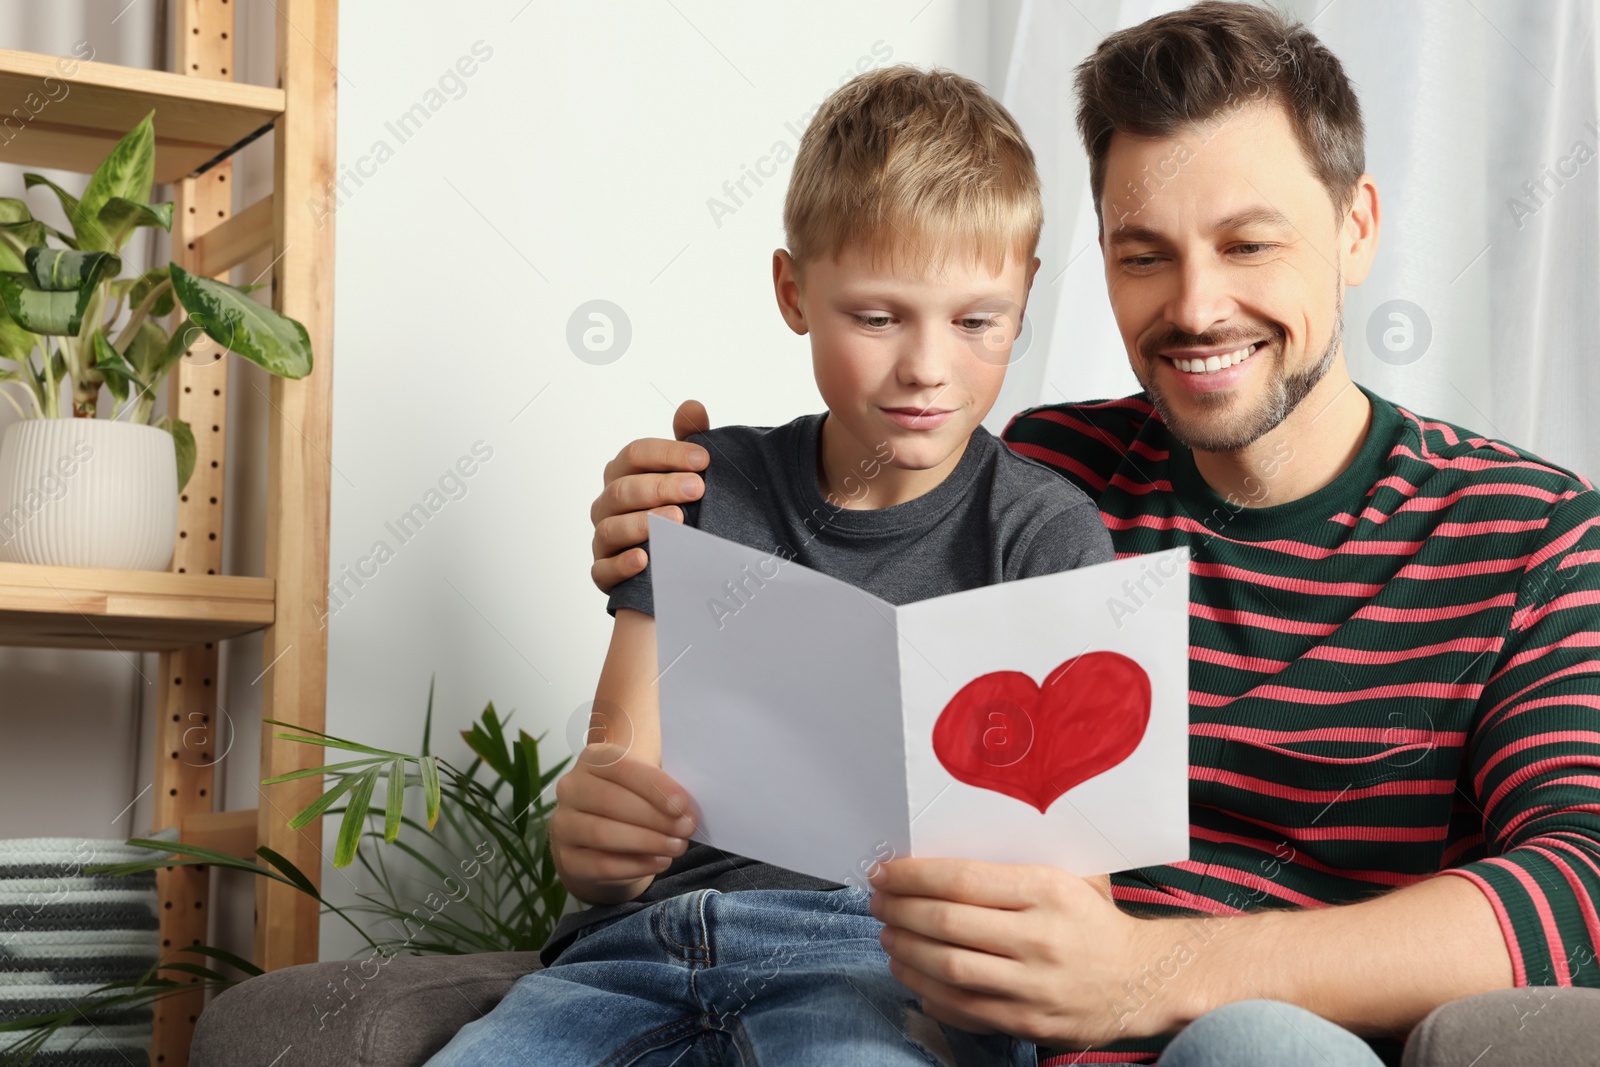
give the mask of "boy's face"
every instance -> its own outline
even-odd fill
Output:
[[[1365,175],[1349,214],[1337,225],[1328,192],[1307,164],[1282,106],[1266,101],[1161,138],[1136,138],[1117,131],[1107,150],[1101,243],[1111,304],[1135,373],[1175,437],[1194,448],[1221,453],[1243,449],[1277,426],[1306,399],[1311,413],[1331,402],[1320,395],[1348,384],[1342,364],[1342,287],[1363,281],[1377,247],[1377,192]]]
[[[926,470],[940,465],[960,450],[993,405],[1002,383],[1038,259],[1025,263],[1010,255],[998,274],[962,253],[938,263],[912,262],[914,255],[873,257],[868,249],[850,246],[835,260],[820,258],[806,264],[801,281],[786,250],[774,254],[774,279],[780,310],[795,332],[810,335],[816,382],[830,413],[866,453],[885,454],[884,443],[893,449],[891,465],[905,470]]]

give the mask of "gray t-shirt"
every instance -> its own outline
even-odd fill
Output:
[[[818,484],[818,456],[825,411],[773,428],[726,426],[689,437],[711,453],[703,497],[683,508],[687,524],[750,547],[782,553],[783,557],[857,586],[897,606],[964,590],[1113,560],[1111,540],[1091,499],[1048,467],[1017,454],[979,425],[952,474],[930,492],[901,504],[874,510],[847,509],[848,498],[824,498]],[[654,902],[699,889],[839,889],[839,884],[732,854],[703,843],[694,842],[635,900],[613,905],[598,905],[564,916],[540,954],[547,966],[587,925],[637,911]],[[654,615],[649,566],[644,571],[612,588],[607,611],[628,608]],[[859,500],[890,454],[886,444],[845,481],[844,493]]]

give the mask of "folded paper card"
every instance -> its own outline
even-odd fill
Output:
[[[787,559],[651,515],[649,529],[658,653],[663,769],[687,790],[701,816],[696,841],[818,877],[858,884],[874,863],[895,856],[950,856],[998,862],[1052,864],[1084,876],[1188,859],[1188,550],[1183,549],[959,592],[900,606]]]

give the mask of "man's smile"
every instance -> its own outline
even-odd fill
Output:
[[[1245,346],[1228,349],[1211,348],[1207,349],[1187,348],[1162,353],[1162,358],[1169,360],[1179,371],[1191,374],[1212,374],[1244,362],[1269,343],[1266,339]]]
[[[1160,354],[1157,359],[1158,364],[1171,368],[1180,387],[1188,393],[1211,393],[1224,391],[1241,384],[1250,371],[1256,354],[1269,348],[1271,341],[1263,340],[1250,344],[1226,349],[1214,348],[1192,348],[1174,349]]]

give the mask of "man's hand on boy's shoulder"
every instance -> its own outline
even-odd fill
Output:
[[[1155,924],[1121,912],[1110,899],[1108,876],[1082,878],[1051,866],[998,864],[956,859],[903,857],[881,864],[869,878],[873,889],[871,913],[886,924],[880,936],[894,976],[922,999],[925,1014],[972,1032],[1004,1032],[1046,1045],[1085,1042],[1093,1044],[1166,1032],[1173,1027],[1154,1009],[1129,1020],[1107,1010],[1107,990],[1120,990],[1125,979],[1172,946],[1156,943],[1163,934]]]
[[[644,550],[637,547],[647,540],[649,514],[654,513],[675,522],[683,522],[683,512],[677,505],[699,499],[704,490],[704,481],[692,472],[706,469],[711,459],[706,449],[685,439],[710,428],[709,417],[702,403],[693,399],[684,401],[675,412],[673,424],[674,440],[647,438],[630,441],[604,469],[605,486],[590,508],[593,529],[591,579],[602,592],[608,593],[616,584],[643,571],[648,561]]]

